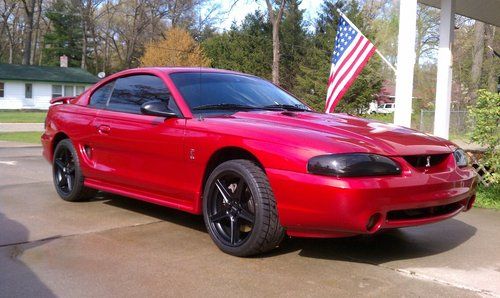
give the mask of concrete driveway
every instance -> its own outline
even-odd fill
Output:
[[[101,195],[91,202],[67,203],[58,198],[51,183],[50,167],[40,156],[41,148],[0,148],[0,297],[30,296],[44,297],[61,296],[71,297],[134,296],[265,296],[408,296],[413,297],[432,296],[451,297],[500,296],[500,212],[477,209],[441,223],[415,228],[407,228],[367,237],[322,240],[306,239],[290,239],[278,250],[259,257],[243,259],[229,256],[219,251],[206,233],[202,218],[142,202],[113,195]]]

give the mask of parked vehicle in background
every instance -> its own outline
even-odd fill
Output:
[[[394,103],[384,103],[380,105],[379,105],[376,112],[379,114],[389,114],[394,113],[394,112],[396,109],[396,104]]]
[[[385,103],[380,105],[379,105],[376,110],[376,113],[383,114],[387,114],[394,113],[395,109],[395,103]]]
[[[248,256],[268,251],[278,246],[285,235],[300,237],[343,237],[361,234],[372,234],[380,230],[433,223],[452,217],[471,208],[474,202],[477,182],[475,171],[468,165],[467,154],[451,142],[406,128],[367,120],[343,114],[327,114],[316,112],[287,92],[260,78],[230,71],[198,68],[145,68],[124,71],[105,78],[80,96],[54,99],[48,113],[42,138],[44,156],[52,164],[55,189],[61,198],[68,201],[79,201],[93,196],[97,189],[203,215],[208,232],[217,246],[226,253],[239,256]]]

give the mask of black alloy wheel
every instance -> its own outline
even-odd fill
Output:
[[[63,147],[58,151],[57,151],[54,157],[54,179],[59,191],[64,195],[67,196],[71,193],[74,188],[75,181],[75,164],[74,160],[70,151],[67,147]]]
[[[81,201],[89,198],[95,195],[97,191],[84,186],[84,178],[81,172],[78,156],[76,151],[73,145],[69,139],[64,139],[58,143],[54,151],[53,162],[53,177],[54,185],[58,194],[63,200],[70,201]]]
[[[264,252],[277,247],[284,235],[284,230],[279,224],[274,197],[266,176],[262,169],[252,161],[244,160],[231,160],[220,165],[212,172],[207,181],[204,193],[204,219],[211,237],[221,250],[230,254],[238,256],[247,256]]]
[[[215,179],[214,188],[211,192],[207,211],[211,228],[217,231],[217,235],[224,244],[230,246],[236,246],[240,245],[247,240],[253,228],[255,220],[255,205],[252,194],[245,180],[237,172],[227,171],[222,173]]]

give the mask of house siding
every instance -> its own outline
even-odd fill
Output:
[[[41,82],[17,81],[0,81],[4,83],[4,97],[0,97],[0,109],[40,109],[44,110],[49,108],[52,95],[52,85],[84,86],[87,90],[91,85],[81,84],[72,84]],[[25,84],[32,84],[32,99],[25,98]],[[73,92],[76,92],[75,88]]]

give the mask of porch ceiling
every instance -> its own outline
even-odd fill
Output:
[[[455,12],[458,14],[493,25],[500,27],[500,0],[455,0]],[[441,0],[418,0],[419,3],[433,7],[440,8],[441,4]]]

